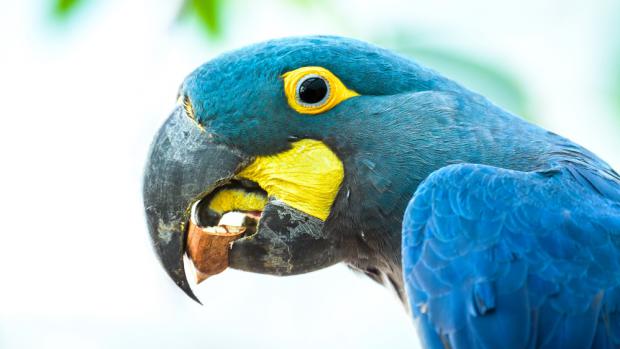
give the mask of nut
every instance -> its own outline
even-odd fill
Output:
[[[242,237],[246,229],[245,227],[223,225],[204,228],[199,226],[190,220],[187,243],[187,252],[196,269],[196,274],[197,284],[211,276],[223,272],[228,266],[228,261],[230,246],[231,242]]]

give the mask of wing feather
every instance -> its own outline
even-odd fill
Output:
[[[403,270],[413,316],[417,320],[428,347],[475,348],[620,348],[620,202],[620,182],[609,176],[574,164],[544,172],[522,172],[474,164],[460,164],[445,167],[433,173],[418,188],[405,213],[403,224]]]

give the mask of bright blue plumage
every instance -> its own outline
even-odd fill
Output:
[[[620,348],[620,203],[616,200],[620,194],[620,183],[617,176],[601,164],[599,170],[591,164],[593,160],[584,155],[580,157],[560,156],[550,170],[535,172],[521,172],[483,165],[465,164],[447,166],[434,172],[418,188],[405,213],[403,225],[403,261],[404,275],[412,313],[418,324],[426,345],[433,348]]]
[[[183,92],[193,101],[197,120],[211,130],[215,139],[251,155],[275,154],[289,147],[290,139],[321,139],[341,158],[346,175],[324,230],[328,236],[337,236],[342,258],[355,269],[393,287],[402,298],[404,281],[413,315],[428,348],[619,348],[620,340],[620,178],[608,165],[586,149],[513,115],[479,95],[409,59],[377,47],[346,38],[320,36],[284,39],[258,44],[220,57],[201,67],[184,82]],[[300,115],[288,106],[282,90],[282,73],[306,66],[321,66],[331,71],[349,88],[360,94],[321,115]],[[407,201],[414,196],[403,218]]]
[[[278,205],[266,206],[277,226],[264,229],[269,219],[262,218],[255,236],[233,242],[229,264],[240,269],[280,275],[307,272],[341,261],[395,290],[403,301],[408,301],[427,348],[620,348],[620,176],[594,154],[566,139],[515,116],[455,82],[407,58],[363,42],[340,37],[312,36],[275,40],[251,46],[221,56],[200,67],[186,79],[180,91],[186,111],[176,110],[185,124],[172,117],[160,132],[159,147],[154,149],[149,169],[145,201],[154,243],[163,262],[175,282],[191,295],[182,266],[184,237],[180,231],[172,241],[167,227],[179,225],[193,199],[234,177],[233,169],[223,174],[213,170],[240,157],[246,160],[231,168],[241,168],[258,156],[276,155],[291,148],[291,142],[306,139],[322,141],[342,162],[344,177],[325,223],[305,224]],[[300,68],[318,66],[329,71],[351,90],[360,94],[316,115],[301,114],[289,104],[282,75]],[[208,141],[200,137],[194,125],[199,124]],[[178,193],[179,199],[169,199],[170,193]]]

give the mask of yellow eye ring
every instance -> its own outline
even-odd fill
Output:
[[[307,66],[283,74],[282,77],[284,81],[284,89],[289,106],[298,112],[304,114],[319,114],[328,111],[343,101],[355,96],[359,96],[358,92],[348,89],[335,75],[325,68],[316,66]],[[317,90],[312,97],[311,102],[304,101],[300,94],[300,90],[303,94],[305,88],[311,88],[313,84]]]

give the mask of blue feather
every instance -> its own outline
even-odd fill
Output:
[[[574,346],[620,348],[620,176],[588,150],[506,112],[483,97],[405,57],[359,41],[337,37],[315,36],[274,40],[222,55],[199,68],[184,81],[180,92],[192,100],[197,120],[219,144],[229,145],[249,156],[277,154],[289,147],[291,137],[323,140],[340,158],[346,170],[342,189],[347,198],[335,201],[325,229],[343,236],[343,244],[362,231],[359,256],[349,262],[363,269],[377,256],[387,273],[398,272],[401,255],[404,284],[423,341],[428,348],[528,348]],[[322,66],[334,73],[347,87],[361,94],[320,115],[301,115],[289,106],[283,92],[282,73],[305,66]]]
[[[437,337],[426,341],[441,342],[451,348],[616,348],[620,345],[620,252],[615,239],[620,233],[620,206],[613,200],[620,183],[610,176],[601,177],[595,172],[566,162],[563,167],[547,172],[522,172],[482,165],[464,164],[447,166],[433,173],[421,184],[406,210],[403,223],[403,262],[407,291],[411,299],[414,317],[422,318],[424,337]],[[416,231],[415,244],[409,235]],[[408,273],[414,273],[416,277],[408,277]]]

